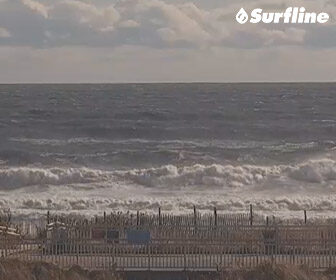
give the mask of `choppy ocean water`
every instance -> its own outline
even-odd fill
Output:
[[[216,206],[219,210],[227,212],[246,211],[250,203],[254,204],[257,212],[286,216],[301,215],[301,210],[306,209],[314,215],[333,216],[336,210],[336,84],[156,84],[84,85],[0,85],[0,207],[8,207],[18,214],[30,215],[47,211],[72,212],[91,214],[103,211],[126,210],[139,210],[156,211],[160,205],[164,211],[189,212],[194,204],[200,209],[209,210]]]

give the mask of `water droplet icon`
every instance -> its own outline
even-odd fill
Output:
[[[241,24],[245,24],[248,20],[248,15],[244,9],[245,8],[241,8],[237,14],[236,17],[237,22]]]

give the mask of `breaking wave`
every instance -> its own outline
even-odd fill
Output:
[[[298,182],[309,183],[317,183],[319,184],[331,182],[336,180],[336,161],[329,159],[323,159],[319,160],[313,160],[296,165],[286,165],[264,166],[245,165],[239,166],[211,164],[213,165],[196,165],[184,167],[180,167],[169,165],[158,168],[141,169],[118,173],[123,177],[136,183],[148,187],[161,187],[174,188],[174,186],[181,186],[186,187],[190,186],[211,187],[241,187],[251,185],[257,185],[262,183],[269,179],[280,179],[286,184],[293,180]]]
[[[287,172],[289,177],[296,180],[311,183],[322,183],[336,180],[336,161],[329,159],[320,160],[310,161],[293,167],[289,167],[285,169]]]
[[[84,168],[49,168],[51,169],[33,168],[22,167],[20,168],[12,168],[0,169],[0,189],[15,188],[37,185],[62,185],[69,184],[88,183],[92,183],[97,181],[106,179],[106,175],[101,171]]]
[[[219,188],[223,187],[234,188],[248,186],[257,186],[272,180],[279,179],[285,185],[294,182],[315,184],[319,185],[329,183],[336,181],[336,161],[331,159],[321,159],[308,161],[297,165],[279,165],[267,166],[245,165],[236,166],[232,165],[221,165],[217,164],[205,165],[198,164],[189,166],[183,166],[167,165],[155,168],[141,169],[135,169],[123,171],[109,171],[85,168],[37,168],[33,167],[3,168],[0,169],[0,189],[17,188],[38,185],[61,185],[88,184],[100,182],[108,182],[112,184],[116,182],[121,182],[145,187],[155,189],[163,189],[185,188],[201,187],[206,190],[210,187],[214,187]]]
[[[156,211],[159,206],[164,210],[180,213],[188,211],[195,205],[201,210],[210,210],[215,206],[220,210],[228,212],[246,211],[250,203],[255,204],[255,209],[261,213],[276,212],[281,215],[292,215],[292,212],[300,212],[305,209],[333,216],[336,209],[336,198],[330,194],[330,190],[336,187],[336,161],[331,159],[312,160],[293,165],[281,165],[265,166],[243,165],[239,166],[218,164],[182,166],[167,165],[155,168],[110,171],[85,168],[40,168],[34,167],[0,168],[0,207],[10,207],[16,213],[29,213],[44,212],[48,210],[64,212],[69,211],[79,211],[84,214],[92,215],[98,211],[126,211],[131,210]],[[50,186],[37,194],[23,189],[31,186]]]
[[[216,164],[208,165],[202,165],[198,164],[193,166],[179,167],[173,165],[169,165],[158,168],[143,169],[124,172],[119,173],[119,174],[135,183],[148,187],[164,187],[168,188],[193,186],[206,187],[240,187],[246,185],[251,185],[259,183],[269,176],[279,174],[282,169],[276,166],[274,167],[243,166],[221,165]]]

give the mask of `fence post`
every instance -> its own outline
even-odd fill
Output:
[[[159,220],[159,226],[163,225],[162,224],[161,215],[161,207],[159,207],[159,218],[158,216]]]
[[[187,266],[186,253],[186,245],[185,242],[183,246],[184,258],[184,270],[186,271],[187,270]]]
[[[307,213],[305,209],[304,212],[304,223],[307,224]]]
[[[214,208],[214,222],[216,228],[217,226],[217,210],[215,206]]]
[[[44,242],[45,244],[44,239],[43,237],[41,240],[41,241],[40,245],[39,243],[41,252],[40,251],[41,262],[43,259],[43,251],[45,247]]]
[[[82,248],[86,246],[80,246],[79,242],[82,242],[83,239],[78,239],[80,240],[75,239],[76,249],[76,263],[78,266],[79,262],[79,246]]]
[[[7,234],[5,231],[5,239],[4,237],[5,243],[4,241],[5,247],[5,257],[9,256],[8,255],[7,251],[8,243]]]
[[[149,242],[147,246],[148,250],[148,269],[150,272],[151,268],[151,255],[150,248],[150,244]]]
[[[196,229],[197,221],[197,214],[196,207],[194,204],[193,208],[194,216],[194,225]]]
[[[252,227],[253,223],[253,207],[251,203],[250,205],[250,224]]]

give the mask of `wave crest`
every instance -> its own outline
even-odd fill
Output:
[[[336,180],[336,161],[329,159],[324,159],[322,160],[312,160],[296,166],[287,168],[288,174],[289,177],[296,180],[311,183],[322,183],[330,181]]]
[[[88,183],[95,182],[99,180],[103,180],[106,176],[100,171],[84,168],[53,168],[49,169],[35,168],[22,167],[20,168],[12,168],[0,169],[0,184],[2,188],[16,188],[37,185],[61,185],[65,184]]]
[[[246,185],[250,185],[262,182],[267,176],[279,174],[282,168],[276,167],[265,167],[246,165],[242,166],[222,165],[215,164],[209,165],[204,165],[196,164],[196,165],[184,167],[178,167],[171,165],[164,166],[159,168],[141,169],[120,173],[123,177],[136,183],[149,187],[153,187],[157,186],[164,187],[186,187],[190,186],[209,187],[238,187]]]
[[[85,168],[52,168],[48,169],[23,167],[17,168],[4,168],[0,169],[0,188],[7,189],[38,185],[58,185],[87,184],[101,182],[107,182],[107,186],[111,186],[119,183],[122,185],[128,184],[129,186],[138,185],[148,188],[157,189],[174,190],[184,188],[189,188],[190,190],[200,188],[205,190],[211,188],[237,188],[247,186],[255,186],[268,185],[272,188],[274,180],[278,180],[275,188],[287,187],[292,185],[295,186],[302,183],[313,185],[326,185],[333,186],[332,182],[336,180],[336,161],[329,159],[322,159],[309,161],[296,165],[279,165],[267,166],[245,165],[240,166],[215,164],[207,165],[197,164],[189,166],[182,166],[168,165],[144,169],[135,169],[124,171],[108,171]]]

